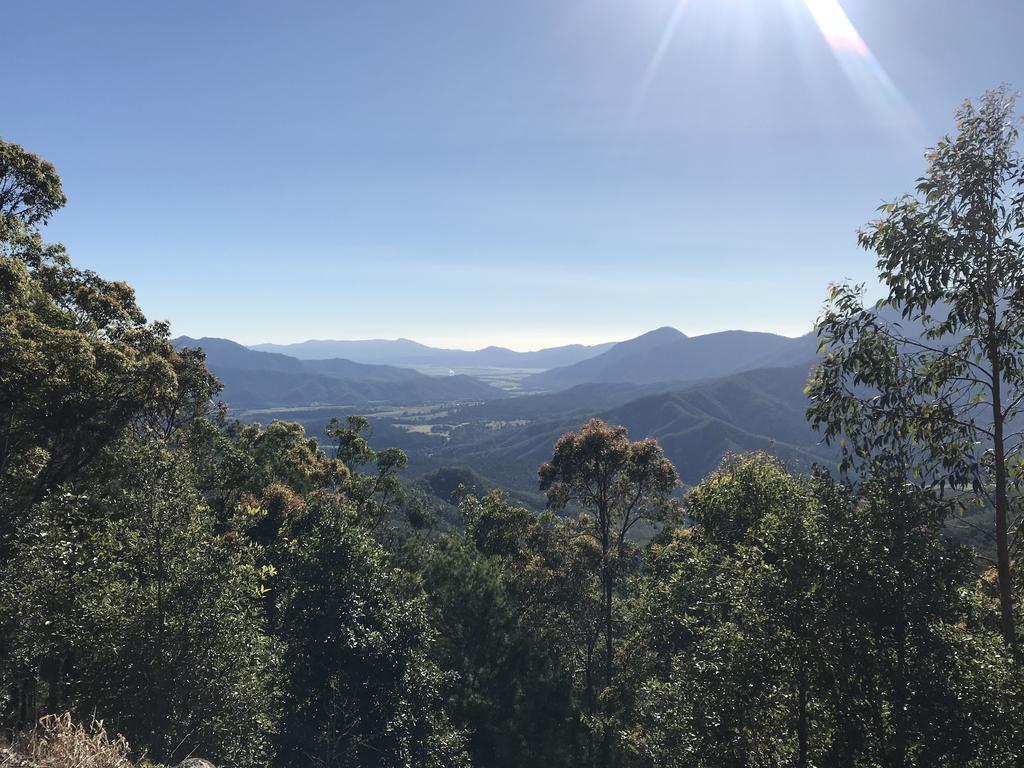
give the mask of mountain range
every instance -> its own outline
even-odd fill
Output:
[[[814,333],[795,338],[768,333],[733,330],[690,337],[672,327],[662,327],[626,341],[589,346],[571,345],[521,353],[498,346],[474,351],[433,348],[408,339],[353,341],[309,341],[287,345],[256,344],[251,350],[281,354],[310,363],[336,357],[367,364],[413,367],[445,367],[465,369],[508,368],[535,372],[519,381],[523,390],[552,391],[590,383],[648,384],[699,381],[764,367],[786,367],[809,363],[816,358],[818,341]]]
[[[734,373],[761,368],[793,366],[811,362],[816,358],[818,341],[814,334],[793,338],[773,334],[742,331],[729,331],[689,337],[675,329],[664,327],[620,343],[603,353],[567,366],[556,368],[530,376],[523,380],[523,386],[546,390],[563,389],[585,383],[613,383],[652,384],[660,382],[686,382],[717,378]]]
[[[797,466],[833,462],[834,454],[810,427],[805,416],[807,401],[803,391],[810,367],[801,365],[782,368],[763,368],[691,384],[628,386],[613,384],[584,384],[562,392],[466,406],[447,416],[460,422],[493,424],[504,416],[503,428],[473,430],[453,435],[446,445],[431,451],[431,461],[464,464],[512,489],[536,490],[536,468],[549,457],[556,438],[594,416],[627,427],[632,438],[656,437],[677,467],[684,482],[694,482],[714,468],[726,453],[766,449]],[[421,448],[415,444],[408,445],[414,453]]]
[[[401,338],[396,340],[313,340],[292,344],[260,344],[250,347],[255,351],[282,353],[301,360],[340,358],[366,363],[416,367],[543,369],[566,366],[605,352],[615,346],[614,342],[590,346],[576,344],[524,352],[493,346],[474,351],[431,347],[408,339]]]
[[[409,368],[381,365],[369,365],[344,359],[302,360],[281,354],[256,351],[226,339],[180,337],[173,340],[174,346],[200,348],[205,352],[207,365],[225,386],[221,397],[234,410],[311,406],[315,405],[362,406],[373,404],[396,404],[411,405],[429,402],[499,399],[508,396],[504,391],[465,375],[432,377]]]
[[[559,436],[595,416],[626,427],[633,438],[657,437],[685,482],[694,482],[715,467],[725,453],[766,449],[797,466],[831,462],[835,457],[806,423],[804,385],[817,356],[818,339],[812,334],[794,338],[765,333],[730,331],[690,337],[672,328],[661,328],[615,345],[560,347],[527,354],[492,347],[474,352],[435,349],[409,341],[310,342],[282,347],[296,354],[265,351],[270,345],[248,348],[226,339],[175,339],[177,346],[203,347],[209,368],[224,382],[223,400],[242,418],[283,418],[302,422],[310,434],[321,434],[330,417],[353,410],[367,414],[374,426],[374,443],[405,449],[416,475],[431,474],[427,486],[442,495],[461,473],[477,473],[477,485],[499,484],[526,499],[536,499],[536,472]],[[409,365],[473,368],[548,368],[520,379],[516,395],[468,375],[428,376]],[[341,350],[363,359],[320,357]]]

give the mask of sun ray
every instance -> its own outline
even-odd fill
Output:
[[[851,87],[865,106],[878,122],[892,126],[899,125],[912,132],[921,125],[914,109],[878,60],[838,0],[781,0],[791,12],[802,5],[802,10],[810,15]],[[657,45],[650,57],[628,112],[628,125],[635,124],[664,66],[669,53],[679,33],[687,10],[694,0],[674,0],[670,15],[658,39]],[[742,9],[743,3],[722,3],[723,12],[736,12]],[[707,0],[718,4],[722,0]]]
[[[850,53],[865,57],[871,55],[867,45],[854,26],[840,4],[837,0],[804,0],[805,4],[813,17],[826,40],[836,53]]]
[[[630,112],[630,122],[632,123],[643,104],[658,74],[675,37],[687,6],[691,0],[677,0],[671,16],[660,38],[657,46],[649,62],[639,87]]]
[[[884,121],[901,123],[907,126],[918,125],[918,119],[911,105],[884,69],[854,25],[838,0],[803,0],[804,5],[810,13],[847,79],[862,101]]]

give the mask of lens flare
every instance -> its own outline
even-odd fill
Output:
[[[868,111],[878,122],[911,130],[919,126],[919,120],[910,104],[889,76],[847,14],[839,0],[777,0],[788,13],[811,17],[848,82]],[[634,124],[677,39],[688,8],[699,0],[673,0],[674,4],[642,77],[629,112],[629,124]],[[717,3],[721,13],[740,14],[749,13],[751,0],[735,0],[731,3],[720,0],[703,0],[709,3]],[[798,39],[795,44],[799,46],[804,42]]]
[[[854,26],[837,0],[804,0],[807,8],[815,20],[825,39],[835,52],[855,54],[864,57],[871,56],[870,51],[867,45]]]
[[[896,124],[909,128],[918,126],[918,119],[912,107],[874,55],[851,21],[838,0],[803,0],[803,4],[810,13],[850,84],[867,108],[881,121],[891,125]]]

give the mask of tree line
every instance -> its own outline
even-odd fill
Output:
[[[685,492],[659,445],[596,419],[559,439],[537,477],[548,508],[538,512],[513,503],[500,491],[458,499],[462,527],[442,534],[433,524],[430,503],[406,491],[399,476],[408,461],[401,451],[375,448],[361,416],[332,421],[324,436],[310,436],[296,423],[242,424],[230,419],[200,351],[172,347],[167,323],[147,322],[129,286],[74,267],[63,246],[43,240],[42,227],[66,202],[56,169],[16,144],[0,142],[0,716],[9,735],[52,713],[101,719],[148,760],[169,765],[193,754],[230,766],[518,767],[1015,766],[1024,761],[1024,682],[1019,641],[1022,607],[1015,541],[1020,496],[1024,339],[1024,183],[1012,97],[1001,89],[959,109],[955,132],[932,149],[916,193],[884,206],[860,242],[877,255],[884,299],[865,307],[863,286],[836,285],[818,325],[823,359],[807,383],[809,418],[843,453],[840,467],[799,472],[766,453],[726,456],[719,469]],[[947,522],[971,504],[992,509],[992,565],[948,535]]]

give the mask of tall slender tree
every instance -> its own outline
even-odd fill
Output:
[[[601,553],[602,631],[604,642],[604,683],[609,686],[614,676],[614,618],[613,605],[620,562],[629,532],[642,520],[657,521],[667,519],[675,509],[670,496],[680,480],[676,470],[655,440],[629,441],[625,427],[609,425],[598,419],[591,419],[578,431],[565,434],[556,443],[552,459],[540,467],[540,487],[546,493],[549,507],[561,510],[571,503],[579,504],[590,516],[583,518],[584,528],[599,545]],[[599,765],[608,766],[610,757],[611,734],[606,726],[599,755]]]
[[[844,469],[871,472],[881,465],[908,462],[924,483],[965,489],[994,507],[1001,635],[1007,644],[1016,648],[1010,540],[1024,445],[1018,419],[1024,399],[1024,164],[1020,158],[1013,96],[1003,88],[986,93],[978,105],[967,102],[957,111],[956,135],[944,138],[928,154],[928,172],[918,181],[916,194],[882,206],[880,217],[859,234],[862,247],[877,253],[880,278],[888,292],[873,310],[863,306],[863,286],[835,285],[818,328],[826,356],[809,385],[811,421],[830,439],[843,443]]]

